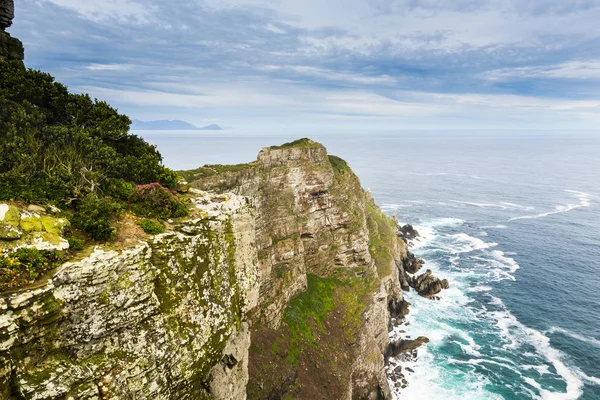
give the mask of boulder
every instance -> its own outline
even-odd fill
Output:
[[[447,279],[441,280],[433,275],[431,270],[427,270],[425,273],[416,277],[412,277],[409,282],[411,287],[415,289],[418,293],[420,295],[424,297],[432,298],[443,290],[449,288],[449,283]]]
[[[425,336],[421,336],[416,339],[412,340],[406,339],[401,339],[394,342],[390,342],[386,350],[385,355],[385,359],[388,360],[391,358],[395,358],[405,353],[411,353],[424,344],[429,343],[429,339]]]
[[[420,236],[420,235],[417,230],[415,230],[413,226],[409,224],[406,224],[406,225],[399,227],[397,232],[397,236],[403,240],[404,242],[408,244],[408,242],[415,239]]]
[[[403,265],[404,271],[409,273],[411,274],[415,274],[422,268],[425,263],[424,259],[418,258],[413,254],[409,252],[406,257],[403,261]]]
[[[0,29],[4,30],[12,25],[12,21],[14,18],[14,0],[0,0]]]

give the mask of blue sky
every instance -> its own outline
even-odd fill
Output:
[[[16,19],[9,32],[25,43],[27,65],[51,73],[73,90],[106,100],[135,119],[182,119],[200,125],[212,123],[244,130],[353,129],[599,129],[600,120],[600,0],[144,0],[16,0]]]

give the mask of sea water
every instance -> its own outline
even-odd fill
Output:
[[[400,221],[415,225],[421,236],[412,249],[436,275],[450,280],[450,289],[442,292],[438,301],[421,298],[412,291],[405,296],[413,304],[406,324],[390,332],[391,338],[427,336],[431,342],[418,350],[418,357],[411,361],[392,360],[391,368],[401,365],[409,387],[402,389],[398,382],[390,382],[398,399],[600,399],[600,132],[495,132],[487,131],[441,132],[336,133],[324,134],[303,132],[268,135],[244,132],[138,132],[149,141],[158,145],[167,166],[176,169],[191,169],[207,163],[241,163],[253,160],[261,147],[278,144],[302,137],[310,137],[326,145],[330,153],[345,158],[388,215],[397,214]]]

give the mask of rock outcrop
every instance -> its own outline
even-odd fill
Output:
[[[427,270],[425,273],[415,277],[411,277],[409,282],[411,287],[415,289],[420,296],[432,298],[443,290],[449,288],[449,283],[447,279],[440,279],[432,274],[432,270]]]
[[[420,237],[420,235],[417,230],[415,230],[413,226],[409,224],[406,224],[406,225],[398,227],[397,235],[400,238],[407,244],[411,241],[419,237]]]
[[[402,262],[407,256],[406,245],[395,235],[395,224],[380,211],[369,194],[362,189],[358,179],[343,160],[328,154],[323,146],[307,139],[261,150],[256,162],[231,167],[213,166],[185,173],[192,187],[218,192],[230,191],[256,199],[257,209],[256,241],[262,278],[260,290],[262,303],[256,310],[252,334],[250,398],[275,398],[289,396],[296,398],[381,398],[390,396],[384,366],[384,353],[388,343],[388,330],[391,313],[397,316],[406,312],[399,277],[403,272]],[[286,315],[296,312],[293,298],[313,289],[307,285],[307,277],[312,275],[325,279],[338,276],[343,280],[371,283],[371,287],[338,288],[333,295],[333,310],[321,324],[328,329],[313,331],[312,345],[305,345],[299,357],[292,357],[294,337],[290,338],[289,330],[293,329],[294,321],[286,320]],[[349,318],[349,313],[355,313],[355,327],[349,327],[344,320]],[[336,359],[332,364],[320,365],[320,357]],[[310,349],[315,346],[316,354]]]
[[[248,349],[251,343],[247,315],[257,305],[259,274],[254,234],[254,209],[249,199],[239,196],[196,193],[193,200],[195,212],[191,218],[174,221],[172,231],[150,238],[122,251],[97,248],[87,257],[64,265],[45,282],[35,287],[0,296],[0,399],[225,399],[244,399],[248,374]]]
[[[22,61],[24,58],[24,51],[23,44],[17,39],[10,36],[5,30],[5,29],[10,27],[14,18],[14,0],[0,0],[0,60],[15,60]]]

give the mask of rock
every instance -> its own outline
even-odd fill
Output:
[[[418,293],[420,295],[424,297],[432,298],[443,290],[449,288],[449,283],[447,279],[441,280],[433,275],[431,270],[427,270],[425,273],[416,277],[412,277],[409,282],[411,287],[415,289]]]
[[[4,240],[11,241],[20,239],[22,237],[23,233],[20,229],[13,226],[9,224],[4,223],[0,223],[0,240]]]
[[[415,274],[422,268],[425,263],[426,262],[422,259],[418,258],[413,254],[409,252],[403,262],[404,271],[411,274]]]
[[[398,237],[402,239],[407,245],[410,241],[415,239],[421,235],[414,229],[412,225],[408,224],[398,228],[397,233]],[[397,218],[396,221],[397,223]]]
[[[12,37],[6,32],[4,30],[12,25],[12,21],[14,17],[14,4],[13,0],[0,0],[0,60],[15,60],[22,61],[24,58],[24,51],[23,44],[17,39]]]
[[[179,180],[176,185],[175,190],[179,193],[188,193],[190,190],[190,184],[184,180]]]
[[[30,211],[38,213],[44,213],[46,212],[46,208],[38,205],[32,204],[27,207],[28,212],[29,211]]]
[[[14,18],[14,0],[0,0],[0,29],[4,30],[12,25],[12,21]]]
[[[391,358],[395,358],[405,353],[411,353],[424,344],[429,343],[429,339],[425,335],[413,340],[409,340],[401,339],[395,342],[391,342],[388,346],[385,353],[385,359],[388,360]]]

